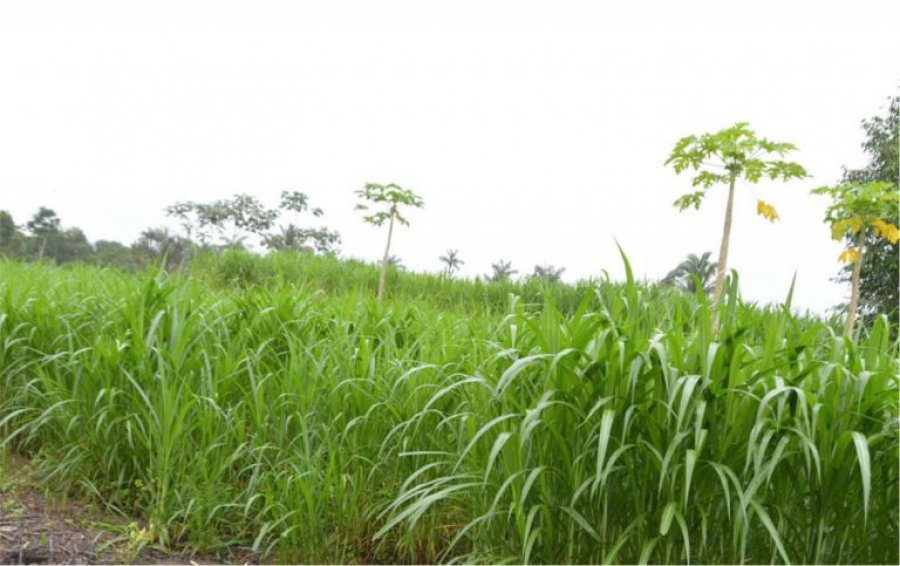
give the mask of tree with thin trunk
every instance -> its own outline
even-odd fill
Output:
[[[832,197],[832,203],[826,211],[825,221],[831,225],[832,237],[837,240],[848,238],[852,244],[840,254],[841,261],[852,263],[851,288],[851,298],[848,308],[845,335],[852,338],[859,302],[860,275],[866,246],[866,240],[870,232],[876,237],[880,237],[895,245],[900,241],[900,231],[894,223],[900,214],[900,201],[898,201],[898,186],[894,183],[881,182],[855,183],[850,182],[831,187],[827,186],[814,189],[812,193]]]
[[[382,301],[385,295],[386,275],[390,257],[390,249],[395,221],[408,227],[409,223],[400,211],[402,206],[421,208],[425,205],[423,199],[411,191],[392,183],[385,185],[367,183],[364,188],[354,192],[363,202],[358,203],[355,209],[368,211],[373,204],[380,209],[364,216],[364,221],[376,226],[381,226],[388,221],[388,235],[381,265],[381,270],[377,297],[378,301]]]
[[[681,196],[673,203],[680,211],[690,207],[699,208],[708,190],[715,185],[728,185],[728,195],[712,304],[713,314],[713,332],[718,335],[720,320],[720,302],[726,275],[735,190],[738,179],[754,184],[764,177],[786,181],[794,178],[801,179],[807,177],[805,169],[798,164],[781,159],[785,154],[797,148],[791,143],[773,142],[765,138],[758,138],[746,123],[737,123],[732,127],[713,133],[686,136],[677,142],[665,164],[671,164],[677,174],[690,169],[696,173],[691,184],[699,190]],[[757,212],[768,220],[773,222],[779,217],[773,206],[758,199]]]
[[[439,260],[446,265],[445,271],[445,275],[452,276],[454,272],[458,270],[460,266],[466,263],[458,257],[458,250],[454,249],[448,249],[445,255],[439,256]]]
[[[857,316],[860,321],[871,322],[877,315],[887,315],[895,328],[900,327],[900,246],[882,237],[877,237],[870,229],[867,233],[865,245],[865,258],[861,265],[859,280],[859,296]],[[861,146],[869,158],[868,163],[857,170],[845,168],[840,182],[855,182],[860,183],[875,182],[900,183],[900,95],[890,96],[885,113],[862,121],[865,139]],[[850,282],[852,278],[853,263],[842,266],[836,280],[842,283]],[[851,237],[846,237],[847,246],[855,245]]]

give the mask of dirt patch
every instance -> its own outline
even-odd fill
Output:
[[[123,563],[156,564],[213,564],[215,560],[185,552],[163,552],[147,545],[146,534],[139,523],[108,516],[96,510],[87,502],[50,499],[29,474],[26,460],[7,455],[0,463],[0,564],[119,564]]]

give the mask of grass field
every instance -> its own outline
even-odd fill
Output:
[[[726,293],[721,340],[714,340],[706,301],[667,289],[599,281],[573,287],[530,284],[484,284],[414,274],[392,273],[387,303],[373,301],[377,268],[325,258],[227,256],[196,261],[192,275],[130,274],[79,266],[61,268],[0,261],[0,436],[4,449],[31,457],[50,486],[94,496],[110,508],[145,521],[153,544],[181,545],[212,552],[248,547],[277,562],[497,562],[538,563],[737,562],[898,563],[898,345],[883,319],[852,341],[843,338],[838,323],[790,314],[789,304],[763,308],[740,302],[734,281]]]

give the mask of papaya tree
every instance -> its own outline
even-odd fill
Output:
[[[900,231],[894,223],[900,215],[900,201],[898,201],[898,188],[896,184],[885,182],[874,182],[862,183],[850,182],[832,186],[821,187],[811,191],[815,194],[831,197],[832,203],[826,210],[825,222],[831,225],[833,239],[837,240],[848,239],[851,245],[840,254],[840,260],[853,265],[851,280],[851,298],[848,308],[845,332],[846,337],[852,337],[859,303],[860,274],[866,247],[866,240],[870,235],[878,238],[882,238],[895,245],[900,241]]]
[[[698,209],[710,188],[722,184],[729,188],[712,302],[713,314],[713,332],[718,333],[720,318],[719,304],[728,267],[728,257],[735,190],[738,181],[756,184],[763,178],[786,180],[807,178],[806,170],[799,164],[781,159],[788,153],[797,149],[792,143],[775,142],[759,137],[748,127],[748,123],[740,122],[731,127],[717,132],[683,137],[675,145],[665,164],[672,165],[677,175],[687,170],[693,173],[692,185],[698,190],[682,195],[673,204],[681,211],[691,207]],[[771,204],[758,199],[756,212],[772,223],[778,218],[778,213]]]
[[[858,321],[871,321],[876,315],[886,314],[896,328],[900,324],[900,245],[891,243],[882,237],[878,237],[870,230],[865,245],[865,258],[861,266],[859,285]],[[870,159],[863,167],[853,169],[845,167],[840,182],[875,182],[900,183],[900,99],[900,95],[890,96],[884,113],[861,121],[865,137],[861,146]],[[836,280],[848,284],[852,278],[853,264],[846,264],[841,267]]]
[[[408,207],[421,208],[425,205],[423,199],[411,191],[392,183],[386,185],[367,183],[364,188],[354,192],[362,201],[355,206],[357,210],[369,211],[371,206],[378,208],[370,214],[364,215],[364,221],[375,226],[381,226],[387,221],[388,229],[387,241],[382,260],[377,297],[378,301],[382,301],[385,295],[386,275],[390,257],[390,249],[395,221],[408,227],[409,223],[401,213],[401,207]]]

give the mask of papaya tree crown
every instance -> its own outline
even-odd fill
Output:
[[[369,210],[370,204],[384,204],[387,208],[363,216],[364,221],[373,225],[380,226],[393,216],[400,223],[408,226],[409,222],[399,212],[400,206],[408,206],[422,209],[424,205],[424,200],[413,192],[392,183],[386,185],[367,183],[363,189],[354,192],[363,202],[357,203],[355,210]]]
[[[696,172],[691,185],[702,189],[681,196],[673,203],[680,211],[690,207],[699,208],[706,193],[714,184],[729,184],[732,180],[743,179],[754,184],[764,177],[786,181],[794,178],[801,179],[808,176],[806,170],[799,164],[781,159],[788,153],[797,149],[793,143],[771,141],[766,138],[757,137],[746,122],[738,122],[732,127],[713,133],[685,136],[676,143],[665,164],[672,166],[677,174],[690,170]],[[763,209],[768,211],[771,206],[764,203]],[[762,214],[772,220],[772,214]]]
[[[825,222],[831,226],[833,239],[840,240],[846,237],[853,238],[869,228],[873,228],[875,235],[896,244],[900,241],[900,230],[896,224],[900,215],[900,193],[896,184],[885,182],[846,182],[833,186],[824,186],[811,190],[813,194],[827,196],[832,199],[831,205],[826,209]],[[850,247],[841,254],[841,261],[855,261],[860,251]]]

